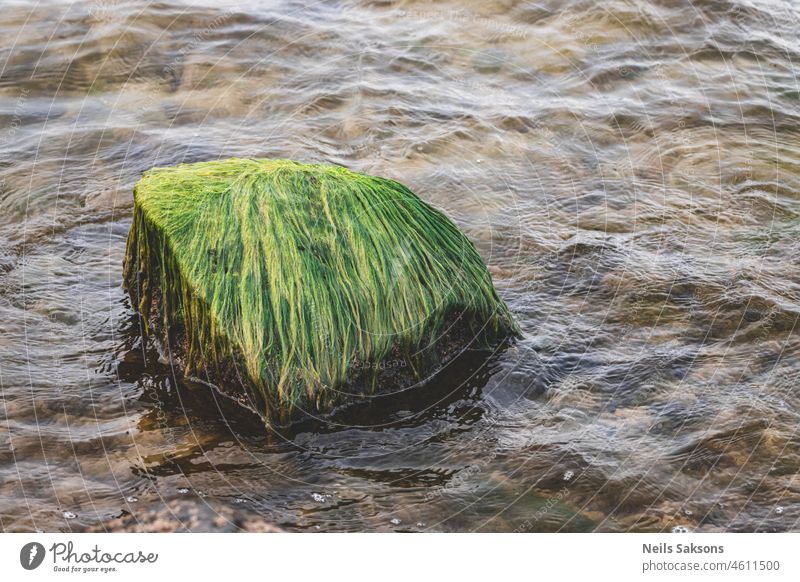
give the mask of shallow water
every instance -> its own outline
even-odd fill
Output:
[[[38,2],[4,1],[0,39],[0,530],[67,531],[181,495],[249,509],[290,530],[567,531],[670,531],[676,524],[703,531],[800,530],[800,391],[800,221],[800,85],[795,73],[800,56],[800,7],[787,1],[632,1],[290,2]],[[468,354],[428,386],[308,421],[268,438],[203,387],[178,379],[139,342],[137,321],[121,288],[121,266],[135,180],[151,166],[229,157],[283,157],[333,163],[398,179],[450,215],[478,246],[526,336],[498,355]]]

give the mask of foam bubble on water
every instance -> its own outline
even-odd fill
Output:
[[[391,524],[395,525],[399,525],[401,524],[401,520],[397,518],[391,518],[390,521]]]
[[[784,510],[784,508],[782,507],[776,507],[775,509],[775,513],[779,515],[783,514]]]
[[[563,479],[564,481],[568,481],[572,479],[574,476],[574,472],[570,470],[567,470],[563,475]]]
[[[130,496],[126,498],[126,501],[129,503],[133,503],[138,502],[138,498],[134,496]]]
[[[693,513],[693,511],[688,509],[687,508],[684,512],[686,516],[691,516]]]
[[[315,501],[319,503],[326,503],[331,497],[330,495],[317,493],[316,492],[311,494],[312,499]]]
[[[248,502],[248,500],[244,498],[235,498],[234,501],[234,503],[239,504],[243,504]]]
[[[689,533],[689,529],[686,527],[681,525],[677,525],[672,528],[671,532],[674,533]]]
[[[190,489],[185,487],[182,487],[178,489],[178,493],[183,494],[188,494],[190,491]]]
[[[63,513],[63,517],[66,519],[73,519],[77,518],[77,514],[73,513],[75,512],[68,511],[64,511]]]

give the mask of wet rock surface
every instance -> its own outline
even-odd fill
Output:
[[[268,522],[262,517],[243,509],[234,508],[206,499],[176,499],[170,500],[138,507],[131,513],[81,529],[80,532],[109,533],[117,532],[138,533],[156,533],[179,532],[232,533],[238,532],[261,533],[273,533],[282,532],[280,528]]]

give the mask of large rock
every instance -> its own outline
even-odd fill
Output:
[[[135,207],[125,263],[125,285],[144,320],[148,333],[186,374],[203,379],[262,415],[266,420],[285,419],[297,408],[317,411],[377,389],[400,388],[422,381],[466,346],[485,347],[517,332],[510,313],[497,295],[485,265],[472,244],[449,219],[396,181],[359,174],[337,166],[303,164],[284,160],[233,159],[149,170],[134,188]]]

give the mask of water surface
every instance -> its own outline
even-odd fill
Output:
[[[800,514],[800,336],[800,87],[795,73],[800,57],[800,7],[791,1],[758,0],[359,2],[12,1],[3,3],[0,59],[0,530],[69,531],[177,497],[248,509],[291,531],[669,531],[676,526],[703,531],[797,531]],[[450,215],[477,245],[526,335],[515,346],[494,355],[468,354],[428,386],[301,423],[269,438],[204,388],[179,378],[139,341],[138,323],[121,287],[121,268],[135,182],[148,167],[232,156],[281,157],[334,164],[398,179]]]

